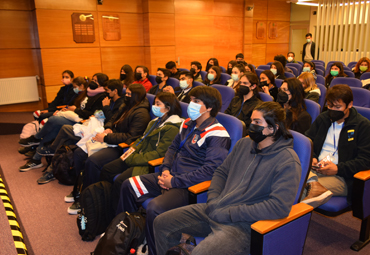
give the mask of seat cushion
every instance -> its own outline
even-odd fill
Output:
[[[350,210],[350,206],[347,202],[347,201],[346,197],[342,196],[333,196],[328,202],[322,205],[315,209],[318,212],[328,216],[336,216]]]

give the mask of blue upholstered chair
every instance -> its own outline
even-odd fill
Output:
[[[270,70],[270,65],[261,65],[257,67],[258,69],[265,70]]]
[[[326,94],[326,88],[323,84],[317,83],[318,88],[319,88],[321,93],[319,99],[319,104],[321,108],[321,112],[323,109],[325,104]]]
[[[319,104],[313,101],[308,99],[304,99],[307,109],[307,111],[310,115],[312,119],[312,123],[311,121],[312,124],[314,121],[321,112],[321,108]]]
[[[150,111],[149,112],[152,120],[153,119],[157,117],[153,114],[153,113],[151,109],[151,107],[153,104],[155,99],[155,95],[147,93],[146,96],[149,102],[150,107]]]
[[[235,90],[230,87],[224,85],[220,85],[216,84],[211,86],[215,88],[221,93],[222,99],[222,106],[220,112],[224,112],[228,107],[231,101],[235,96]]]
[[[281,79],[275,79],[275,83],[276,87],[280,88],[283,82],[283,80]]]
[[[300,64],[301,64],[302,68],[304,64],[304,63],[300,61],[296,61]]]
[[[259,78],[261,74],[264,70],[262,69],[255,69],[256,73],[258,77]]]
[[[325,71],[325,67],[321,65],[315,65],[315,70],[319,69],[323,71],[324,73]]]
[[[322,205],[314,210],[324,215],[332,217],[337,216],[352,209],[353,216],[361,220],[361,228],[360,233],[359,240],[352,244],[351,249],[357,251],[363,248],[370,240],[370,170],[365,171],[361,171],[354,175],[354,178],[352,194],[352,207],[347,202],[347,198],[345,197],[334,196],[326,203]],[[370,120],[370,109],[362,107],[355,107],[358,112],[363,116]]]
[[[153,86],[157,85],[156,78],[156,76],[154,75],[149,75],[148,78],[150,82],[151,82]]]
[[[207,75],[207,72],[205,71],[200,71],[200,75],[201,75],[203,81],[204,81]]]
[[[318,68],[315,69],[315,70],[318,75],[324,76],[325,72],[322,70]]]
[[[273,97],[263,92],[259,92],[259,94],[261,98],[262,101],[265,102],[269,101],[273,101],[274,99]]]
[[[370,91],[363,88],[351,87],[353,95],[353,105],[356,106],[364,107],[369,108],[370,106]]]
[[[345,84],[351,87],[355,87],[362,88],[362,83],[359,79],[348,77],[337,77],[331,81],[330,86],[331,87],[337,84]]]
[[[297,77],[299,73],[301,73],[302,69],[302,65],[297,63],[287,63],[286,66],[290,68],[291,67],[293,67],[297,69],[298,73],[298,74],[296,74]]]
[[[289,72],[284,72],[285,77],[288,78],[294,78],[295,76],[295,75]]]
[[[351,68],[348,67],[344,65],[343,67],[344,71],[347,70],[347,71],[351,71]]]
[[[350,62],[347,66],[351,69],[355,67],[357,63],[357,61],[352,61],[354,62]]]
[[[325,78],[321,75],[318,74],[317,76],[316,83],[325,84]]]
[[[325,62],[321,60],[312,60],[311,62],[315,63],[315,65],[321,65],[325,67]]]
[[[355,78],[355,74],[351,71],[347,70],[344,70],[344,72],[348,77]]]
[[[230,75],[225,73],[221,73],[221,80],[220,81],[222,85],[225,85],[227,81],[227,80],[231,79],[231,76]]]
[[[193,82],[193,87],[201,86],[205,86],[203,83],[196,81]]]
[[[367,73],[363,73],[360,77],[360,80],[363,80],[370,79],[370,72],[365,72]]]
[[[173,87],[174,88],[179,87],[179,80],[175,78],[169,77],[167,81],[167,84]]]
[[[189,72],[191,70],[184,68],[178,68],[179,71],[185,71]]]
[[[225,67],[221,66],[219,66],[222,72],[222,73],[226,73],[226,71]]]
[[[274,62],[269,62],[265,65],[270,65]]]
[[[289,67],[293,72],[296,78],[297,76],[298,78],[300,71],[299,73],[298,69],[293,66],[289,66]]]

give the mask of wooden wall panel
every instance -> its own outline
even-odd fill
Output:
[[[214,15],[214,7],[213,9],[214,4],[214,0],[175,0],[174,2],[175,8],[175,12],[176,14],[197,15],[207,16]]]
[[[247,63],[255,64],[253,62],[253,45],[251,44],[245,44],[244,47],[244,58]]]
[[[64,48],[62,49],[41,49],[41,53],[44,73],[44,78],[45,86],[56,85],[61,85],[61,75],[62,71],[68,69],[74,72],[75,77],[80,76],[86,76],[91,77],[94,73],[101,72],[101,63],[100,48]]]
[[[287,1],[281,0],[268,0],[268,14],[267,12],[268,20],[288,21],[289,23],[290,19],[290,3],[287,3]]]
[[[118,79],[120,70],[122,66],[126,64],[130,65],[134,69],[138,65],[143,65],[145,60],[144,59],[144,47],[105,47],[101,49],[102,72],[106,74],[111,78]]]
[[[239,17],[243,17],[244,9],[244,1],[242,0],[226,0],[228,1],[222,0],[214,0],[213,10],[213,14],[216,16],[220,16]]]
[[[139,13],[143,13],[143,0],[104,0],[102,5],[97,5],[97,10],[101,12],[120,12]],[[95,4],[98,1],[94,0]]]
[[[267,43],[289,43],[290,26],[290,22],[284,22],[268,21],[267,24]],[[272,23],[271,22],[276,23],[278,32],[277,30],[278,37],[275,39],[270,39],[268,35],[268,31],[269,23]]]
[[[149,69],[150,74],[156,74],[157,68],[162,67],[160,68],[165,68],[165,64],[169,61],[175,61],[175,46],[154,46],[152,47],[145,47],[146,59],[146,65]],[[150,56],[150,59],[147,59],[148,56]]]
[[[148,14],[144,14],[144,23],[148,22],[148,25],[144,24],[144,33],[146,33],[145,38],[145,46],[166,46],[175,45],[175,14],[157,13],[150,13]]]
[[[253,44],[252,47],[252,51],[253,53],[252,58],[252,62],[250,62],[256,66],[256,67],[259,65],[263,65],[267,63],[266,58],[266,44]]]
[[[99,46],[99,23],[97,17],[97,12],[83,11],[76,11],[54,10],[49,10],[37,9],[36,11],[38,27],[39,34],[40,48],[51,48],[74,47],[95,47]],[[95,19],[94,25],[95,31],[95,43],[77,43],[73,40],[72,23],[71,16],[73,12],[92,13]]]
[[[56,96],[58,92],[63,85],[56,85],[52,86],[46,86],[45,88],[45,92],[47,100],[48,103],[52,102]]]
[[[253,18],[244,18],[244,32],[243,30],[244,36],[244,44],[252,44],[253,42],[253,27],[254,23],[253,22]]]
[[[32,11],[18,11],[0,10],[0,48],[34,48],[37,46],[36,33],[32,25],[34,16]]]
[[[174,1],[175,0],[143,0],[143,12],[146,13],[173,13],[175,12]]]
[[[0,78],[4,78],[19,77],[29,76],[40,75],[39,61],[40,59],[39,50],[35,49],[0,49],[1,63],[2,68],[0,68]]]
[[[253,31],[252,38],[253,44],[258,44],[265,43],[267,42],[267,38],[268,34],[267,33],[268,25],[268,21],[266,20],[257,20],[253,19]],[[257,31],[257,23],[259,22],[263,22],[267,25],[264,26],[266,27],[265,31],[265,35],[263,39],[259,39],[256,37]]]
[[[36,9],[45,9],[66,10],[81,10],[96,11],[97,0],[64,0],[60,1],[56,0],[34,0]]]
[[[254,0],[253,17],[253,19],[267,20],[268,19],[268,15],[267,11],[268,7],[268,0]]]
[[[33,10],[34,8],[34,4],[32,0],[1,0],[0,3],[0,10]]]
[[[104,47],[107,46],[144,46],[143,25],[143,14],[130,13],[98,12],[99,28],[100,46]],[[119,15],[120,21],[121,37],[121,41],[105,41],[103,36],[102,25],[102,15]]]
[[[286,44],[267,44],[266,53],[266,63],[273,61],[274,57],[275,56],[279,54],[285,55],[288,53],[289,49],[289,45],[288,43]]]

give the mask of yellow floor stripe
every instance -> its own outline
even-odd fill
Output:
[[[8,220],[11,227],[12,226],[17,226],[19,229],[19,225],[17,221],[13,220]]]
[[[14,241],[16,249],[17,248],[19,248],[27,250],[25,244],[22,242],[18,241]]]
[[[23,238],[22,233],[20,231],[16,230],[11,230],[13,236],[17,236]]]

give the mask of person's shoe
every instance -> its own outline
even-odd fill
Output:
[[[315,208],[327,202],[333,195],[331,191],[327,189],[318,182],[314,181],[307,184],[307,195],[302,202],[312,206]]]
[[[31,147],[20,147],[18,150],[19,153],[22,154],[26,154],[28,152],[32,150],[33,150],[37,149],[33,146],[29,146]]]
[[[37,182],[39,184],[45,184],[50,182],[56,179],[53,174],[52,172],[46,172],[43,176],[38,179]]]
[[[73,190],[70,194],[64,197],[64,201],[68,203],[74,203],[75,202],[73,192]]]
[[[77,215],[81,210],[81,207],[79,202],[77,201],[75,201],[69,208],[68,206],[68,210],[67,210],[69,214],[73,215]]]
[[[44,165],[41,162],[41,160],[38,160],[30,159],[27,163],[19,168],[19,171],[23,172],[42,167]]]
[[[37,149],[32,149],[34,150],[31,150],[25,153],[24,155],[28,158],[33,158],[34,154],[35,156],[36,150]]]
[[[35,145],[39,145],[40,143],[40,139],[36,139],[34,135],[31,136],[27,138],[23,139],[21,139],[19,140],[19,144],[25,147],[29,147]]]
[[[36,151],[38,151],[36,152],[42,156],[54,156],[55,153],[56,152],[49,147],[47,146],[43,146],[41,147],[37,147]]]

